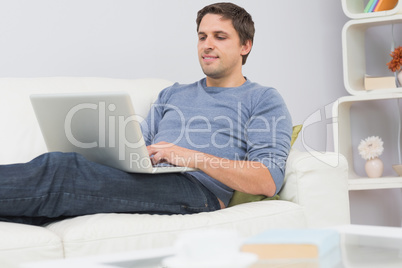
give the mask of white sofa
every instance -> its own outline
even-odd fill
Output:
[[[321,227],[345,224],[350,223],[347,181],[347,162],[343,156],[328,152],[314,156],[307,152],[292,151],[287,162],[286,181],[283,189],[280,193],[280,200],[248,203],[213,212],[190,215],[176,215],[102,214],[83,216],[58,222],[42,227],[0,222],[0,267],[18,267],[21,263],[63,258],[67,258],[134,250],[171,246],[178,234],[185,231],[209,228],[226,228],[235,229],[240,235],[245,237],[256,234],[270,228],[289,227],[295,228],[306,227]],[[126,91],[130,92],[136,110],[141,116],[145,116],[152,102],[156,97],[159,91],[173,83],[159,79],[125,79],[70,77],[50,77],[48,78],[0,78],[0,124],[1,128],[0,149],[0,164],[25,162],[46,151],[46,149],[29,100],[29,95],[33,93],[99,91]]]

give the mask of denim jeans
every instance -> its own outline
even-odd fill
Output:
[[[27,163],[0,166],[0,221],[5,221],[39,225],[45,224],[53,221],[81,215],[100,213],[136,213],[159,214],[187,214],[218,210],[220,206],[216,196],[188,173],[148,174],[128,173],[89,161],[79,154],[54,152],[44,154]]]

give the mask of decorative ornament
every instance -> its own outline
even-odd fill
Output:
[[[377,178],[382,176],[383,170],[383,162],[379,157],[383,152],[384,148],[383,147],[383,141],[377,136],[371,136],[361,141],[358,147],[358,151],[362,158],[366,160],[365,169],[366,172],[369,178]]]

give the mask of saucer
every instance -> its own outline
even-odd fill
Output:
[[[205,260],[191,260],[187,258],[177,257],[179,256],[168,257],[161,262],[166,266],[170,268],[204,268],[208,267],[209,268],[245,268],[256,262],[258,258],[256,254],[248,253],[240,253],[232,257],[223,259]]]

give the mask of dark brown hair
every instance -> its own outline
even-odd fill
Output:
[[[196,20],[197,26],[197,32],[198,32],[200,24],[203,18],[206,14],[212,14],[221,15],[224,19],[228,19],[232,21],[232,25],[238,34],[240,39],[241,45],[245,45],[248,40],[252,40],[250,41],[253,42],[255,32],[254,23],[250,14],[243,8],[232,3],[226,2],[222,2],[209,5],[198,11]],[[247,55],[243,55],[242,64],[244,65],[249,54],[249,52]]]

